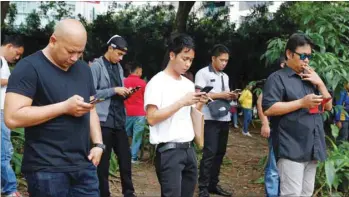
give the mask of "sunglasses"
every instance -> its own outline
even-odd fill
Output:
[[[304,54],[306,53],[302,54],[298,53],[294,51],[295,54],[299,55],[300,59],[300,60],[304,60],[308,58],[309,61],[312,57],[312,55],[310,54]]]

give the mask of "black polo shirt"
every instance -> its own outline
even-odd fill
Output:
[[[326,159],[326,150],[325,137],[323,125],[323,119],[321,114],[310,114],[308,109],[303,108],[281,116],[270,116],[271,127],[274,133],[273,137],[276,138],[273,144],[276,150],[275,151],[277,157],[299,162],[304,162],[314,160],[318,160],[322,161]],[[313,84],[307,81],[302,81],[301,77],[295,73],[292,69],[287,66],[286,67],[275,72],[269,76],[264,87],[263,94],[263,102],[262,100],[263,111],[265,111],[278,102],[288,102],[300,99],[309,94],[319,94],[319,92]]]
[[[101,122],[101,126],[103,127],[107,127],[112,129],[121,130],[125,130],[126,113],[125,110],[124,102],[124,98],[118,95],[115,95],[111,97],[111,102],[109,107],[109,111],[107,119],[105,122]],[[112,87],[123,87],[118,66],[117,64],[113,64],[108,61],[104,56],[103,58],[104,64],[106,67],[110,78],[111,86]]]

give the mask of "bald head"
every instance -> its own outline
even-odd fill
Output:
[[[80,58],[84,51],[87,40],[87,33],[83,25],[78,20],[72,19],[65,19],[58,22],[55,28],[54,32],[50,38],[49,44],[47,48],[47,52],[56,65],[60,67],[65,70],[71,66]]]
[[[59,21],[55,27],[54,34],[56,37],[61,38],[68,38],[72,37],[74,38],[78,37],[82,37],[86,39],[87,35],[87,33],[84,26],[83,26],[81,22],[75,19],[66,19]]]

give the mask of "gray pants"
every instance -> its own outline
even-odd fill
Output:
[[[280,196],[307,196],[309,197],[313,195],[315,179],[317,163],[313,161],[309,162],[297,162],[286,159],[280,158],[277,164],[280,178]]]

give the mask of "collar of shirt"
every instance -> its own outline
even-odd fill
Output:
[[[103,58],[104,63],[108,68],[108,66],[112,67],[113,66],[118,64],[114,64],[107,59],[106,60],[105,56],[101,57]]]
[[[139,76],[134,74],[130,74],[128,77],[137,78],[141,78]]]
[[[208,67],[209,72],[212,72],[218,75],[220,75],[224,73],[220,71],[215,71],[215,70],[212,65],[213,64],[209,64]]]
[[[300,76],[294,71],[294,70],[287,65],[285,65],[284,69],[285,69],[288,76],[290,77],[294,75]]]

